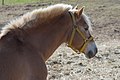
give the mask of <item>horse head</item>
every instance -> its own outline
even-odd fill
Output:
[[[72,48],[75,52],[79,53],[83,53],[85,54],[87,58],[91,58],[94,57],[97,52],[97,48],[93,37],[91,34],[92,29],[91,27],[91,23],[89,19],[84,13],[83,10],[84,12],[84,7],[80,9],[77,7],[76,7],[72,10],[70,10],[69,14],[70,14],[73,26],[72,27],[70,34],[71,36],[69,37],[68,46]]]

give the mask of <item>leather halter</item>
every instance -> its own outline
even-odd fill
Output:
[[[88,38],[86,38],[84,34],[80,31],[77,24],[76,23],[74,14],[71,12],[69,12],[70,15],[72,19],[73,23],[73,29],[70,40],[68,43],[68,47],[69,47],[74,50],[74,51],[78,53],[80,52],[84,53],[83,52],[88,44],[89,42],[93,40],[93,37],[92,36]],[[77,33],[82,37],[84,41],[82,46],[79,50],[72,46],[73,39],[75,35],[75,32],[79,32]]]

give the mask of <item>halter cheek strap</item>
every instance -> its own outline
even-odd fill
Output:
[[[86,38],[82,32],[81,32],[76,24],[74,14],[71,12],[69,12],[73,22],[73,29],[70,40],[68,44],[68,48],[69,47],[74,50],[74,51],[78,53],[79,52],[83,52],[90,41],[94,39],[93,38],[92,35],[90,38]],[[75,32],[79,32],[77,33],[82,37],[84,41],[82,47],[79,49],[74,49],[76,48],[72,46],[72,44],[75,34]]]

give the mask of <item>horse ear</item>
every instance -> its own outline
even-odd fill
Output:
[[[83,6],[82,8],[75,12],[75,14],[77,17],[78,19],[82,14],[83,12],[85,7]]]

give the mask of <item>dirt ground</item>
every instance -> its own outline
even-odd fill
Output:
[[[93,24],[93,35],[95,36],[95,40],[99,51],[98,53],[94,58],[90,59],[85,58],[84,54],[79,54],[79,55],[74,52],[69,48],[64,45],[64,44],[59,47],[46,63],[47,64],[48,72],[48,80],[120,80],[120,0],[80,0],[78,2],[80,6],[86,6],[85,13],[90,17]],[[32,4],[21,5],[11,6],[0,6],[0,27],[2,27],[8,22],[12,19],[13,19],[29,11],[33,10],[37,8],[47,6],[45,5],[49,5],[52,3],[36,3]],[[70,0],[66,0],[64,1],[68,1]]]

